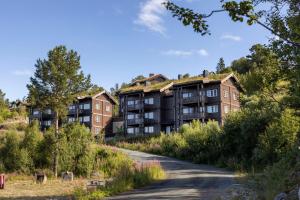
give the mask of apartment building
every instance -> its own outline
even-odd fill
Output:
[[[114,108],[117,104],[117,102],[108,92],[104,91],[100,91],[98,92],[94,92],[89,94],[81,95],[77,97],[77,101],[70,105],[68,109],[68,113],[65,121],[59,123],[70,123],[78,121],[88,127],[95,136],[100,132],[104,130],[106,134],[112,133],[112,120]],[[29,118],[30,122],[36,119],[40,121],[41,129],[44,130],[48,128],[52,125],[54,117],[54,112],[50,109],[46,109],[41,111],[37,108],[30,108],[30,114]]]
[[[126,135],[151,134],[159,132],[165,128],[164,125],[161,111],[162,111],[163,100],[162,99],[170,92],[169,88],[173,85],[172,81],[167,80],[167,78],[162,75],[156,75],[150,74],[148,78],[142,80],[134,82],[130,87],[122,89],[119,94],[120,106],[119,110],[124,122],[123,127],[124,134]]]
[[[223,125],[224,119],[229,112],[238,110],[240,108],[239,95],[242,90],[237,78],[232,74],[210,74],[206,71],[204,71],[202,76],[199,76],[176,80],[173,86],[173,94],[175,115],[174,124],[176,130],[185,123],[188,123],[195,119],[202,121],[204,123],[210,120],[214,120],[220,122],[218,123]]]
[[[204,71],[202,75],[191,77],[183,78],[180,74],[177,80],[168,80],[165,76],[150,74],[148,78],[133,83],[130,87],[124,88],[119,92],[120,106],[120,115],[123,119],[124,123],[124,129],[123,130],[125,135],[151,134],[163,131],[168,133],[177,129],[182,125],[196,119],[204,123],[211,119],[219,122],[219,124],[223,124],[224,118],[229,112],[238,110],[240,108],[239,95],[242,89],[237,78],[232,74],[212,74]]]

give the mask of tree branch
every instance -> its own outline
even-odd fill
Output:
[[[215,10],[211,11],[208,15],[201,14],[199,15],[202,15],[203,18],[207,18],[211,17],[214,13],[217,13],[227,11],[225,9],[221,9],[219,10]]]

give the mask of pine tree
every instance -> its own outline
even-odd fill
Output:
[[[219,61],[216,68],[216,72],[218,73],[222,73],[222,72],[225,68],[225,63],[223,58],[221,57],[219,60]]]
[[[26,85],[29,91],[29,102],[36,107],[42,110],[49,108],[54,112],[55,136],[58,140],[59,132],[59,120],[65,117],[67,113],[68,107],[76,98],[76,94],[88,90],[91,86],[89,74],[86,78],[81,70],[80,61],[80,56],[74,50],[67,51],[66,46],[58,46],[48,52],[48,59],[38,60],[35,66],[36,70],[34,76],[30,78],[30,84]],[[53,169],[55,176],[57,176],[58,158],[58,146],[56,146],[53,162]]]

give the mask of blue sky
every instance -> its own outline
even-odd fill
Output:
[[[246,55],[250,47],[256,43],[266,43],[270,34],[262,28],[256,25],[250,27],[243,23],[235,23],[230,20],[226,13],[220,13],[208,19],[212,35],[203,37],[193,32],[191,27],[184,27],[165,10],[160,5],[161,0],[21,0],[0,0],[0,87],[11,100],[23,97],[27,95],[26,85],[34,71],[34,65],[38,58],[45,58],[49,50],[58,45],[66,45],[68,49],[75,49],[81,56],[81,63],[84,73],[91,74],[93,83],[100,85],[108,90],[117,83],[128,82],[135,76],[141,74],[146,76],[150,73],[161,73],[171,78],[176,78],[178,74],[187,73],[193,75],[200,74],[203,69],[214,70],[219,58],[223,57],[227,66],[233,60]],[[175,0],[178,4],[203,12],[213,9],[220,8],[219,0]]]

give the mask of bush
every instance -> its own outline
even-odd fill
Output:
[[[33,161],[28,152],[27,149],[21,148],[21,139],[19,135],[14,131],[8,131],[4,137],[3,146],[1,150],[1,160],[6,171],[12,172],[16,171],[18,172],[27,173],[31,171],[33,166]]]
[[[300,122],[299,117],[296,117],[291,110],[285,110],[279,119],[275,119],[272,123],[269,124],[264,134],[260,135],[259,140],[258,146],[256,150],[256,158],[257,162],[261,165],[265,165],[274,163],[285,157],[288,152],[296,145],[297,141],[297,137],[300,132]]]

